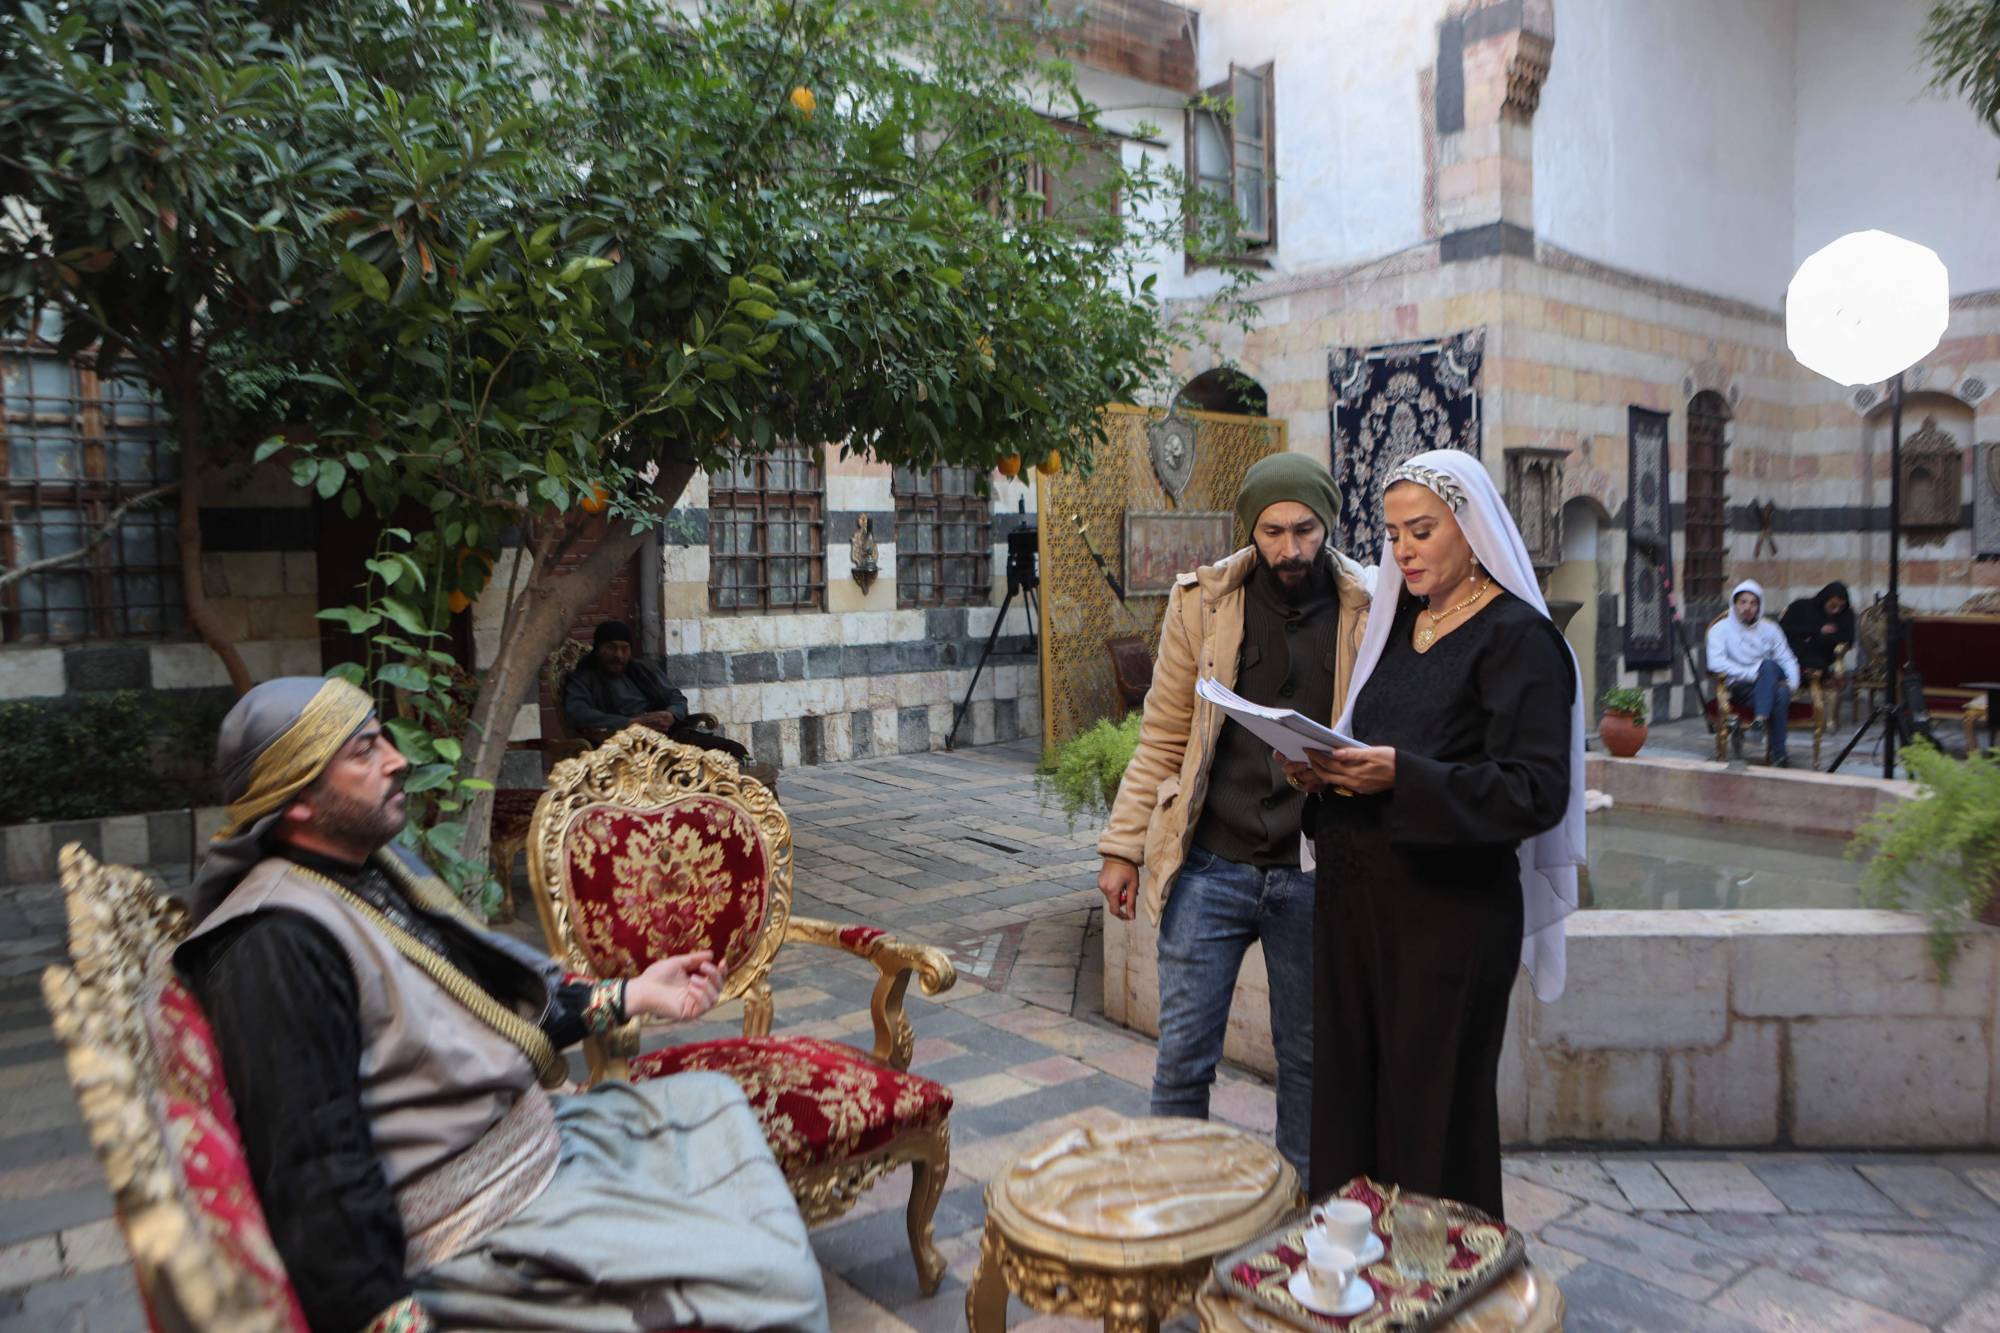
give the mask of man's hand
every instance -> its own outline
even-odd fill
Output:
[[[672,709],[661,709],[638,715],[633,721],[664,733],[669,733],[682,721]]]
[[[1396,753],[1394,747],[1346,747],[1329,751],[1309,749],[1307,753],[1313,770],[1323,782],[1363,795],[1375,794],[1392,789],[1395,783]]]
[[[1296,788],[1309,794],[1321,791],[1325,784],[1307,762],[1294,762],[1286,759],[1281,752],[1274,751],[1273,754],[1283,767],[1287,781]]]
[[[1138,872],[1135,865],[1120,858],[1106,856],[1098,880],[1098,887],[1106,902],[1108,910],[1118,918],[1128,920],[1134,918],[1139,881]]]
[[[713,951],[703,951],[659,960],[626,985],[625,1006],[628,1017],[646,1015],[684,1022],[695,1020],[714,1006],[726,978],[726,971],[715,963]]]

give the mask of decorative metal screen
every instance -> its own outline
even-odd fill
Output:
[[[986,605],[991,601],[991,500],[979,490],[980,473],[973,469],[940,465],[924,473],[898,467],[892,473],[896,512],[895,538],[898,603],[904,607]]]
[[[821,451],[818,446],[785,445],[764,456],[739,458],[710,479],[710,605],[722,611],[821,610],[825,601],[824,500]]]
[[[1726,429],[1729,413],[1725,400],[1714,391],[1704,391],[1691,399],[1688,409],[1688,450],[1685,531],[1684,607],[1696,614],[1722,605],[1726,544],[1728,467]]]
[[[1098,450],[1088,479],[1067,467],[1053,477],[1038,475],[1038,519],[1043,619],[1041,646],[1045,746],[1057,745],[1116,712],[1117,687],[1107,640],[1137,634],[1152,648],[1157,645],[1167,597],[1133,597],[1121,607],[1091,555],[1092,548],[1115,576],[1124,579],[1122,534],[1126,510],[1159,511],[1174,509],[1149,456],[1147,425],[1161,414],[1131,406],[1108,408],[1107,440]],[[1194,472],[1177,508],[1192,511],[1232,511],[1244,473],[1256,459],[1286,450],[1285,424],[1271,419],[1183,411],[1197,426]],[[1088,544],[1078,529],[1079,519],[1088,532]]]
[[[9,346],[0,354],[0,565],[11,570],[88,546],[118,506],[176,479],[178,466],[155,403],[143,388],[122,379],[106,380],[55,355],[40,343]],[[176,510],[169,501],[130,509],[115,532],[80,559],[19,580],[0,593],[0,640],[59,643],[105,638],[169,636],[183,630]]]

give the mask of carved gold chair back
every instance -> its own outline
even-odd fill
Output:
[[[722,999],[745,998],[746,1017],[761,1012],[768,1032],[770,1003],[768,973],[791,918],[793,853],[789,823],[770,790],[742,773],[729,755],[676,743],[650,728],[635,725],[556,767],[535,810],[528,854],[533,895],[549,945],[573,969],[606,978],[635,976],[661,957],[707,949],[729,970]]]
[[[140,870],[100,864],[74,843],[62,852],[60,870],[68,915],[70,964],[47,968],[41,983],[92,1146],[106,1174],[152,1327],[165,1333],[303,1333],[306,1325],[255,1195],[212,1035],[199,1007],[172,971],[171,952],[190,927],[187,913]]]

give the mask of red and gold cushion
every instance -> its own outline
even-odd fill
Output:
[[[755,820],[735,803],[719,797],[694,792],[655,810],[637,810],[605,804],[589,806],[574,817],[564,833],[564,874],[579,943],[594,975],[607,978],[634,977],[655,960],[706,948],[731,970],[748,957],[762,929],[769,906],[767,883],[773,860]]]
[[[850,953],[863,954],[878,940],[886,936],[888,932],[882,928],[865,925],[848,925],[841,928],[838,933],[838,939],[842,948]]]
[[[175,977],[162,986],[149,1015],[152,1040],[160,1065],[162,1096],[154,1104],[163,1121],[158,1127],[176,1161],[185,1199],[198,1224],[232,1267],[245,1274],[262,1294],[263,1305],[284,1317],[288,1327],[303,1331],[307,1325],[270,1233],[254,1188],[211,1028],[191,992]]]
[[[781,1167],[787,1172],[827,1162],[863,1156],[913,1130],[935,1124],[951,1111],[951,1090],[939,1083],[877,1064],[859,1050],[839,1043],[804,1037],[728,1038],[673,1047],[638,1056],[629,1063],[634,1082],[688,1072],[709,1071],[727,1074],[742,1086]]]

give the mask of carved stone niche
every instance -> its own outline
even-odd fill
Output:
[[[1935,417],[1926,415],[1919,430],[1902,446],[1900,488],[1900,523],[1913,537],[1940,537],[1959,528],[1963,513],[1962,494],[1963,456],[1956,437],[1939,426]]]
[[[1539,579],[1544,579],[1563,559],[1563,535],[1561,512],[1566,449],[1518,447],[1504,450],[1507,503],[1521,534]]]

